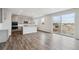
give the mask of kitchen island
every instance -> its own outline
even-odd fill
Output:
[[[18,24],[18,31],[22,31],[23,35],[26,34],[37,32],[37,26],[33,24]]]
[[[23,25],[23,34],[27,34],[37,32],[37,26],[33,24],[28,24],[26,25],[27,24]]]
[[[5,42],[7,41],[9,37],[8,34],[8,30],[0,30],[0,43]]]

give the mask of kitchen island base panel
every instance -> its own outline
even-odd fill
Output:
[[[35,26],[26,26],[28,27],[23,27],[23,34],[27,34],[37,32],[37,27]]]

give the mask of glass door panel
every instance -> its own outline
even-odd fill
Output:
[[[62,15],[62,21],[61,26],[61,30],[63,34],[72,35],[74,35],[75,29],[75,14],[74,13],[70,14]]]
[[[61,17],[59,16],[55,16],[57,17],[53,17],[53,32],[56,33],[60,33],[61,31]]]

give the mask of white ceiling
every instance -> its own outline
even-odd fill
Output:
[[[12,14],[23,15],[28,16],[37,17],[44,16],[44,15],[53,13],[65,10],[70,9],[68,8],[8,8],[6,9],[12,13]]]

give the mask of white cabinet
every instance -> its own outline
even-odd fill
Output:
[[[0,43],[5,42],[8,40],[8,30],[0,30]]]
[[[26,25],[28,26],[23,26],[23,34],[25,34],[37,32],[37,27],[34,25]]]

